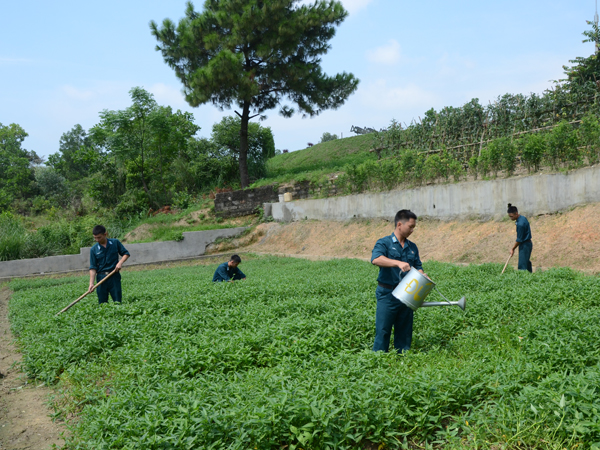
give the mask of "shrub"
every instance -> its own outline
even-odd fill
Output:
[[[567,163],[570,167],[578,165],[581,160],[581,155],[577,147],[577,135],[574,131],[570,123],[563,119],[549,134],[546,158],[548,163],[552,168],[556,169],[560,163]]]
[[[442,159],[439,154],[430,154],[426,159],[424,165],[424,170],[425,180],[433,182],[437,179],[442,177],[446,178],[447,174]]]
[[[338,137],[336,134],[332,134],[328,132],[324,132],[321,138],[320,143],[322,143],[338,139]],[[312,146],[312,144],[308,145],[311,146]]]
[[[499,150],[501,157],[501,168],[505,171],[507,176],[511,175],[513,173],[517,163],[517,159],[518,151],[516,146],[513,142],[511,138],[505,137],[507,138],[501,138],[497,140],[497,145],[499,146]]]
[[[597,163],[600,159],[599,157],[600,145],[600,124],[597,117],[592,114],[587,114],[582,120],[581,124],[578,131],[580,144],[585,145],[585,154],[588,160],[588,163],[592,165]]]
[[[400,172],[402,179],[413,181],[417,184],[421,184],[425,176],[425,163],[426,157],[424,153],[413,149],[410,149],[405,151],[401,154],[399,162]]]
[[[523,163],[527,168],[530,173],[533,167],[533,171],[538,171],[544,155],[547,151],[547,138],[542,134],[536,133],[532,134],[526,135],[517,141],[517,146],[519,149]]]
[[[461,180],[461,179],[465,174],[465,172],[462,164],[459,160],[455,159],[451,159],[448,165],[448,170],[449,174],[453,177],[454,181],[457,182]]]
[[[184,191],[176,192],[172,195],[173,204],[176,208],[183,209],[187,209],[192,202],[193,198],[189,193]]]
[[[22,258],[23,251],[27,240],[27,233],[21,222],[9,212],[3,212],[0,216],[0,261],[5,261]]]
[[[479,167],[479,158],[477,155],[473,155],[469,160],[468,164],[469,168],[469,172],[473,175],[474,179],[478,179],[477,178]]]

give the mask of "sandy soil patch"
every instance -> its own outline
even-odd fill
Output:
[[[150,239],[152,235],[151,234],[152,225],[148,224],[142,224],[131,231],[125,235],[121,241],[124,243],[135,241]]]

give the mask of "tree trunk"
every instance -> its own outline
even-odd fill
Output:
[[[248,101],[244,101],[243,110],[241,118],[240,138],[239,161],[239,165],[241,188],[243,189],[249,186],[249,180],[247,159],[248,147],[248,130],[249,116],[250,104]]]

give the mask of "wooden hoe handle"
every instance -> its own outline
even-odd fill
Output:
[[[113,271],[108,274],[108,275],[95,285],[93,286],[92,291],[89,291],[84,294],[67,306],[55,315],[57,316],[71,308],[73,306],[88,295],[90,293],[103,283],[117,271],[115,268]]]
[[[512,256],[512,253],[507,260],[505,265],[501,273],[501,275],[504,273],[510,260]]]

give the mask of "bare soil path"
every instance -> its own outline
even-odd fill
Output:
[[[22,357],[15,345],[8,319],[8,302],[10,295],[10,290],[5,286],[0,286],[0,450],[45,450],[53,448],[59,448],[65,444],[60,434],[66,429],[63,424],[52,421],[50,415],[52,411],[47,404],[48,398],[52,391],[48,388],[28,379],[19,368]]]

